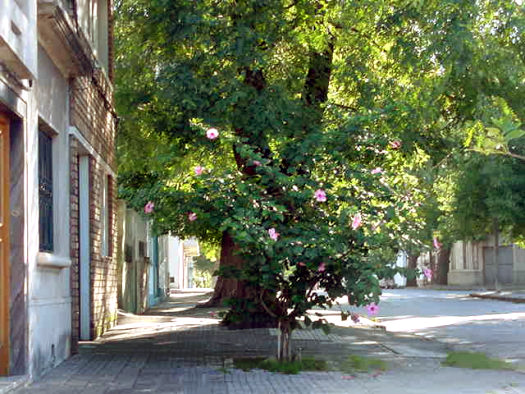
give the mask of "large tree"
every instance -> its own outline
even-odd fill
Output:
[[[230,321],[271,317],[289,331],[309,307],[330,305],[334,298],[344,293],[358,306],[378,299],[377,273],[384,272],[386,249],[429,247],[437,218],[432,185],[440,167],[451,151],[461,149],[466,132],[479,118],[480,109],[493,107],[496,95],[519,114],[518,97],[523,90],[519,54],[522,47],[522,18],[516,3],[505,1],[349,1],[331,0],[203,1],[123,0],[117,3],[117,103],[122,119],[119,137],[121,195],[139,206],[151,200],[155,205],[154,214],[157,230],[194,235],[221,243],[221,274],[212,302],[233,298]],[[319,296],[312,289],[319,284],[327,290],[327,296]],[[517,81],[517,94],[509,85]],[[489,53],[498,55],[487,60]]]

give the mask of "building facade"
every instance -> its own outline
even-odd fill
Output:
[[[117,230],[118,236],[117,240],[118,282],[118,299],[119,307],[129,313],[140,313],[166,299],[169,294],[169,262],[174,249],[178,247],[174,238],[167,235],[161,236],[152,235],[151,222],[146,215],[127,207],[125,201],[118,201]]]
[[[112,69],[111,0],[27,0],[0,0],[0,150],[1,154],[0,179],[1,206],[0,219],[0,375],[19,375],[38,376],[70,355],[80,339],[94,339],[115,322],[117,311],[116,262],[114,255],[116,235],[115,174],[114,140],[116,123],[112,95]]]
[[[495,257],[494,237],[489,237],[485,240],[476,242],[470,241],[458,241],[451,247],[450,263],[448,277],[448,284],[453,285],[469,287],[477,286],[490,288],[503,287],[522,287],[525,283],[525,249],[521,248],[516,245],[507,243],[500,239],[498,244],[497,261]]]

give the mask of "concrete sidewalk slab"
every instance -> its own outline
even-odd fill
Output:
[[[24,375],[18,376],[0,377],[0,394],[10,393],[23,386],[28,382],[28,377]]]
[[[335,326],[327,336],[320,330],[300,330],[293,334],[295,350],[301,348],[301,355],[324,359],[334,365],[352,355],[382,359],[388,363],[389,369],[383,372],[361,373],[347,373],[336,370],[325,372],[304,372],[297,375],[286,375],[259,370],[245,372],[234,368],[234,359],[248,357],[272,357],[276,351],[277,332],[271,329],[229,330],[218,325],[218,319],[209,313],[218,309],[193,308],[203,297],[196,294],[179,294],[141,316],[121,314],[118,325],[98,340],[82,344],[80,353],[53,370],[41,380],[28,387],[19,389],[17,393],[170,393],[228,393],[232,394],[301,393],[478,393],[525,393],[525,374],[506,371],[477,371],[443,367],[439,363],[451,348],[448,344],[429,340],[412,335],[392,333],[366,326]]]

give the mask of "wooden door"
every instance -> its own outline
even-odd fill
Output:
[[[10,276],[9,263],[10,246],[9,241],[9,195],[10,189],[9,152],[10,148],[9,143],[9,122],[7,117],[0,113],[0,375],[7,375],[9,371],[9,295],[10,291],[9,280]]]

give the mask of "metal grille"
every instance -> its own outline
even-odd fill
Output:
[[[39,185],[39,247],[41,251],[53,251],[54,247],[53,232],[53,188],[52,145],[52,138],[40,130],[39,135],[38,167]]]

